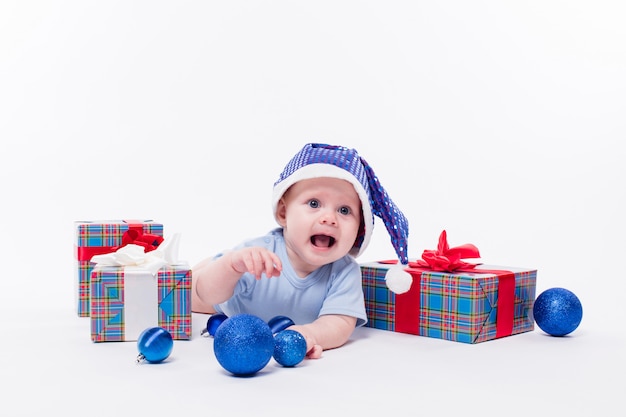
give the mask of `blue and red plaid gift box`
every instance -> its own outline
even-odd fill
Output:
[[[147,328],[159,326],[170,332],[173,338],[179,340],[190,340],[192,327],[191,302],[191,268],[186,264],[164,265],[155,274],[140,267],[98,266],[91,271],[90,284],[91,335],[93,342],[126,341],[137,340],[142,331]]]
[[[108,220],[104,221],[75,221],[76,238],[74,247],[76,265],[75,274],[77,311],[79,316],[87,318],[90,314],[90,277],[94,264],[90,261],[93,256],[114,252],[117,248],[125,243],[133,242],[148,246],[158,242],[149,242],[142,238],[148,238],[153,239],[157,236],[163,238],[163,225],[149,220]]]
[[[537,271],[532,269],[478,265],[470,272],[460,272],[432,271],[422,267],[412,267],[410,262],[406,269],[414,278],[409,292],[397,295],[388,289],[384,278],[391,265],[387,262],[361,263],[364,294],[369,327],[472,344],[534,330],[532,311],[535,296]]]
[[[451,248],[447,241],[447,234],[445,230],[440,234],[437,250],[424,250],[421,259],[408,262],[408,267],[401,267],[410,274],[411,284],[409,291],[397,294],[389,291],[385,279],[393,261],[361,264],[364,294],[369,327],[466,343],[476,343],[530,331],[534,329],[534,320],[532,313],[535,296],[537,271],[533,269],[501,267],[467,263],[465,259],[481,258],[478,248],[470,243]],[[397,279],[403,276],[402,272],[394,270],[389,278]]]

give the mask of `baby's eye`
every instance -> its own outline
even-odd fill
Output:
[[[349,215],[351,213],[351,209],[349,207],[345,206],[341,207],[340,206],[339,210],[338,210],[340,214],[345,215]]]
[[[309,207],[314,208],[319,208],[320,204],[318,200],[314,199],[310,199],[308,203]]]

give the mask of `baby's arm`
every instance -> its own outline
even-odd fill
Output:
[[[295,325],[288,328],[297,331],[303,335],[307,343],[307,358],[314,359],[320,358],[323,350],[339,347],[346,343],[354,331],[356,323],[356,318],[344,315],[334,315],[330,314],[321,316],[312,323],[303,325]]]
[[[249,271],[259,280],[264,272],[268,278],[279,276],[282,269],[281,261],[273,252],[261,247],[248,247],[227,252],[222,256],[214,260],[210,258],[204,260],[192,268],[192,308],[193,312],[214,313],[213,305],[221,303],[229,299],[233,294],[234,289],[241,275]]]

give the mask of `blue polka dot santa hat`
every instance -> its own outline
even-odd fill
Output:
[[[275,216],[279,201],[290,186],[299,181],[312,178],[327,177],[342,179],[352,184],[361,201],[363,222],[351,253],[355,257],[361,255],[365,250],[371,238],[375,220],[373,216],[377,216],[383,221],[390,236],[392,244],[399,259],[398,267],[391,267],[386,275],[386,284],[391,291],[400,294],[409,290],[412,280],[411,275],[404,271],[404,266],[408,264],[407,245],[409,224],[407,219],[388,195],[370,165],[355,150],[340,146],[317,143],[309,143],[304,146],[288,163],[274,184],[272,201],[273,211]]]

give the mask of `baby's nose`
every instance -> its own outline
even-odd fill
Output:
[[[331,210],[325,210],[320,217],[320,222],[323,224],[328,224],[335,225],[337,222],[336,215],[335,211]]]

